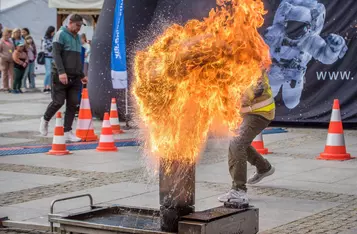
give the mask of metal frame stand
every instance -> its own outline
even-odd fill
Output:
[[[55,214],[53,213],[54,209],[55,202],[56,203],[62,201],[70,200],[83,197],[89,197],[90,203],[90,208],[92,209],[94,208],[93,203],[93,197],[89,194],[83,194],[81,195],[80,195],[69,197],[58,199],[55,200],[51,202],[49,217],[49,219],[51,231],[52,232],[54,231],[53,222],[51,219]]]

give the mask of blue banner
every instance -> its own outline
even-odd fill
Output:
[[[112,51],[111,54],[111,70],[112,84],[114,89],[126,89],[128,86],[127,74],[126,55],[125,31],[124,18],[124,0],[117,0],[115,9],[113,27]]]

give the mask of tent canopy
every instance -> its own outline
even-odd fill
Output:
[[[104,0],[49,0],[49,7],[52,8],[71,9],[101,9],[103,4]],[[12,1],[14,0],[10,0]]]
[[[0,12],[3,12],[12,8],[16,6],[24,3],[28,1],[29,0],[0,0]]]

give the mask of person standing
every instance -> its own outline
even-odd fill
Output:
[[[27,68],[24,74],[24,77],[22,82],[22,86],[23,88],[27,88],[26,85],[26,81],[28,77],[29,83],[29,88],[34,89],[35,87],[35,73],[34,75],[35,69],[35,62],[37,54],[36,46],[35,45],[33,41],[33,38],[29,35],[25,37],[26,46],[26,50],[28,57],[29,63]]]
[[[66,110],[64,120],[64,135],[67,142],[78,142],[82,140],[72,133],[72,124],[75,116],[76,108],[79,102],[78,93],[80,91],[82,83],[86,84],[88,80],[82,71],[81,56],[81,41],[78,33],[83,25],[83,17],[77,14],[73,14],[69,16],[69,21],[67,26],[62,26],[59,31],[55,35],[53,41],[53,55],[54,61],[52,64],[52,101],[47,108],[42,118],[41,116],[40,133],[45,137],[48,133],[48,124],[51,119],[66,101]]]
[[[28,58],[27,53],[25,50],[25,44],[20,41],[16,43],[16,45],[15,50],[12,56],[13,57],[14,65],[14,77],[13,88],[12,93],[22,93],[21,89],[22,79],[23,79],[26,68],[28,65]]]
[[[3,31],[3,27],[1,23],[0,24],[0,40],[1,40],[3,32],[2,29]],[[2,73],[0,68],[0,77],[0,79],[2,75],[1,74]]]
[[[82,45],[85,49],[85,51],[84,58],[85,56],[84,63],[84,69],[83,67],[84,73],[87,77],[88,75],[89,62],[91,53],[91,49],[90,45],[87,40],[86,34],[83,33],[81,36],[81,41]]]
[[[14,30],[13,28],[12,35],[12,40],[14,45],[15,45],[19,42],[22,42],[24,45],[24,40],[21,35],[21,30],[19,28],[15,28]]]
[[[5,29],[2,35],[2,38],[0,38],[0,68],[2,75],[3,90],[6,91],[11,92],[10,86],[11,87],[13,83],[13,79],[14,63],[12,57],[15,48],[11,40],[10,39],[11,33],[9,29]]]
[[[217,199],[221,202],[229,202],[241,204],[249,204],[247,193],[246,183],[251,184],[255,184],[259,182],[264,178],[271,175],[275,172],[275,168],[264,158],[259,154],[251,144],[255,137],[263,131],[275,117],[275,104],[267,74],[264,70],[263,74],[256,85],[251,85],[243,96],[241,112],[243,120],[238,130],[237,136],[232,139],[229,146],[228,155],[229,172],[233,180],[231,190]],[[257,171],[247,180],[247,161],[252,165],[256,167]]]
[[[30,35],[30,30],[27,28],[22,28],[21,32],[21,36],[25,41],[26,39],[26,37]]]
[[[3,26],[0,22],[0,40],[2,38],[3,30]]]
[[[45,54],[45,71],[44,88],[43,92],[46,93],[50,93],[51,91],[50,85],[51,79],[51,66],[53,59],[52,53],[53,47],[52,42],[53,44],[53,37],[55,33],[55,29],[53,26],[49,26],[42,41],[41,46],[41,51],[43,48],[43,50]]]

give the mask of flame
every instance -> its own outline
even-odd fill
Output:
[[[142,51],[137,52],[134,63],[135,80],[133,88],[133,94],[137,102],[139,115],[148,130],[147,146],[152,154],[158,159],[193,163],[197,160],[208,133],[214,122],[226,127],[227,131],[232,131],[241,123],[240,106],[243,92],[251,85],[255,85],[262,74],[262,69],[269,69],[270,63],[269,49],[256,29],[263,25],[264,6],[262,0],[217,0],[217,8],[211,10],[208,17],[202,20],[190,20],[183,26],[174,24],[167,28],[163,34],[157,37],[154,43]]]

